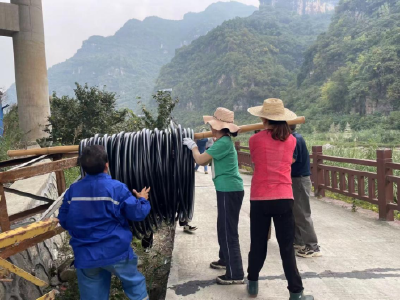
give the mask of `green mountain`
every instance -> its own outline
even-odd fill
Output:
[[[291,104],[298,109],[309,115],[320,116],[321,120],[326,118],[326,114],[338,116],[350,114],[354,120],[358,120],[352,128],[363,127],[361,119],[370,118],[375,114],[387,115],[394,110],[400,110],[400,0],[342,0],[337,8],[331,24],[327,32],[319,36],[316,42],[307,52],[305,56],[305,61],[298,76],[298,89],[292,90]],[[325,117],[321,117],[321,112],[325,113]],[[369,125],[376,124],[376,120]]]
[[[297,13],[297,6],[269,5],[263,1],[259,11],[246,18],[238,18],[225,22],[220,26],[186,46],[179,49],[171,62],[163,67],[157,80],[155,90],[166,87],[173,88],[173,96],[178,96],[180,100],[178,109],[185,111],[183,117],[191,115],[188,111],[198,112],[204,111],[209,113],[218,106],[224,106],[239,112],[244,111],[248,106],[260,104],[266,97],[281,97],[285,100],[287,87],[295,84],[296,77],[302,65],[304,52],[329,25],[331,14],[307,14],[301,15]],[[294,2],[290,0],[285,2]]]
[[[50,92],[56,91],[58,95],[72,95],[76,83],[102,86],[106,85],[108,91],[116,92],[119,98],[118,105],[122,107],[128,107],[134,109],[137,103],[136,97],[142,97],[146,99],[150,97],[157,77],[161,67],[172,59],[176,49],[189,44],[195,39],[205,34],[225,21],[237,17],[245,17],[250,15],[258,8],[237,2],[219,2],[209,6],[205,11],[198,13],[187,13],[182,20],[168,20],[155,17],[149,17],[141,21],[133,19],[128,21],[115,35],[109,37],[93,36],[83,42],[82,48],[71,58],[50,68],[48,72]],[[8,93],[10,99],[16,96],[12,87]]]

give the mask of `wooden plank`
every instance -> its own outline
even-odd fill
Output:
[[[21,242],[12,246],[6,248],[2,251],[0,253],[0,258],[1,258],[5,259],[9,257],[25,250],[33,246],[57,235],[63,232],[65,230],[61,227],[57,227],[57,228],[35,237]]]
[[[373,160],[358,159],[348,158],[339,157],[333,156],[321,155],[320,158],[328,161],[339,162],[352,164],[368,166],[376,167],[377,166],[377,162]]]
[[[332,188],[337,189],[338,187],[337,177],[337,173],[336,171],[332,171]]]
[[[58,224],[58,219],[54,218],[44,221],[36,222],[32,224],[14,229],[9,231],[0,233],[0,249],[5,248],[24,241],[35,237],[39,235],[43,234],[56,228]]]
[[[377,177],[377,174],[372,172],[361,171],[347,168],[332,166],[322,164],[318,166],[320,167],[319,168],[326,170],[335,171],[339,173],[339,172],[343,172],[357,176],[361,175],[366,177],[370,177],[374,179],[378,178]]]
[[[400,184],[397,184],[397,202],[398,208],[396,209],[400,211]]]
[[[330,191],[334,193],[341,194],[347,196],[351,198],[353,198],[368,202],[369,203],[378,205],[378,201],[375,197],[375,199],[370,199],[369,197],[365,196],[362,197],[356,194],[352,194],[348,192],[344,191],[344,192],[334,188],[328,187],[322,187],[325,189]]]
[[[1,231],[4,232],[10,230],[10,223],[8,215],[6,199],[3,186],[0,182],[0,223]]]
[[[330,171],[329,170],[325,170],[324,179],[325,186],[331,186],[330,173]]]
[[[8,171],[0,173],[0,182],[5,183],[14,182],[14,181],[28,178],[62,170],[77,166],[78,164],[78,158],[70,158],[66,159],[42,164],[28,167],[12,171]]]
[[[66,188],[66,182],[65,177],[64,170],[60,170],[62,171],[57,171],[55,172],[56,176],[56,180],[58,193],[58,196],[62,195],[65,192]],[[58,154],[54,156],[54,161],[57,161],[62,159],[62,155]]]
[[[390,169],[399,170],[400,170],[400,163],[396,163],[390,162],[389,163],[385,163],[385,167]]]
[[[78,157],[79,155],[79,153],[77,152],[71,152],[69,153],[63,153],[62,156],[63,159],[68,158]]]
[[[346,190],[346,181],[345,183],[346,176],[345,178],[346,174],[345,172],[339,172],[339,186],[341,191],[345,192]]]
[[[391,210],[399,210],[399,208],[398,204],[394,203],[388,203],[387,206],[388,209]]]
[[[370,177],[368,177],[368,198],[370,199],[374,199],[375,197],[375,185],[374,180]]]
[[[392,175],[387,175],[386,178],[387,181],[392,182],[399,184],[400,184],[400,177]]]
[[[24,220],[32,216],[34,216],[42,213],[46,211],[51,205],[52,204],[47,204],[39,206],[38,206],[34,208],[15,214],[9,216],[9,219],[12,224],[15,224],[16,222]]]
[[[21,269],[9,262],[1,258],[0,259],[0,266],[21,277],[31,282],[37,286],[41,287],[45,287],[48,286],[48,283],[30,274],[22,269]]]
[[[349,175],[348,178],[348,192],[351,194],[355,194],[355,176],[353,175]]]
[[[365,195],[365,177],[363,176],[358,176],[358,192],[359,196],[364,197]]]

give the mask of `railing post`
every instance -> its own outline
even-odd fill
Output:
[[[238,166],[240,170],[242,164],[241,163],[241,158],[242,158],[240,154],[239,155],[240,149],[240,141],[236,141],[235,144],[235,148],[237,152],[238,162]]]
[[[65,177],[64,170],[60,170],[62,171],[57,171],[55,172],[56,178],[57,188],[58,192],[58,196],[61,196],[64,191],[65,193],[66,187],[66,182]],[[56,154],[53,159],[53,161],[60,160],[63,158],[62,154]]]
[[[378,196],[379,218],[380,220],[393,221],[394,219],[394,214],[393,210],[388,208],[387,205],[389,203],[393,200],[393,183],[389,182],[386,178],[386,176],[394,174],[392,170],[386,167],[386,163],[392,162],[392,151],[389,149],[383,149],[381,150],[377,150],[377,176]]]
[[[10,230],[10,222],[8,214],[7,209],[6,199],[4,190],[3,185],[4,184],[0,183],[0,222],[1,232],[5,232],[9,230]]]
[[[325,192],[324,190],[319,188],[319,185],[324,183],[324,177],[323,170],[318,166],[323,163],[323,161],[319,156],[323,155],[322,150],[322,146],[313,146],[312,149],[313,166],[313,170],[314,188],[314,195],[317,197],[321,196],[323,197],[325,196]]]

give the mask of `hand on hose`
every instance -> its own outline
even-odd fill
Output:
[[[183,145],[185,145],[190,149],[188,150],[193,150],[193,149],[198,147],[195,141],[194,141],[190,138],[184,138],[183,141]]]
[[[135,190],[136,189],[133,189],[133,193],[136,197],[136,198],[140,199],[138,198],[143,198],[147,200],[148,200],[149,196],[150,187],[148,188],[144,187],[140,193]]]

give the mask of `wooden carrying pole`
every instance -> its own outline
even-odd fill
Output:
[[[33,155],[59,154],[62,153],[79,152],[79,148],[78,144],[73,146],[63,146],[44,148],[39,148],[24,150],[10,150],[6,153],[9,157],[13,157]],[[240,126],[239,125],[240,129],[239,133],[243,133],[258,130],[265,129],[262,123],[257,124],[245,125]],[[195,140],[205,138],[212,137],[212,131],[200,133],[195,133],[194,136]],[[305,124],[305,117],[297,117],[296,119],[288,122],[289,125],[300,124]]]
[[[252,131],[261,130],[265,129],[263,123],[256,123],[258,124],[244,125],[240,126],[239,125],[240,129],[239,133],[251,132]],[[196,140],[206,138],[212,137],[212,133],[213,132],[210,131],[201,133],[196,133],[195,132],[194,137]],[[305,123],[305,117],[301,116],[302,117],[297,117],[296,119],[286,122],[290,125],[303,124]]]

